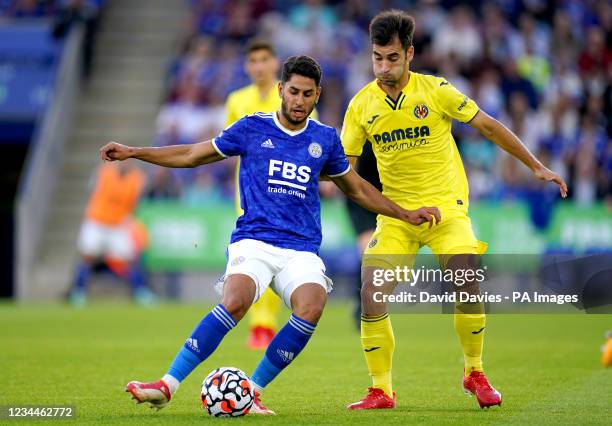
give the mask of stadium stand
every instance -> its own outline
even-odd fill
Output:
[[[92,72],[77,101],[74,125],[65,142],[63,151],[53,165],[57,170],[57,184],[50,194],[49,213],[42,220],[46,226],[40,242],[34,249],[35,253],[24,268],[30,277],[19,285],[20,297],[50,298],[60,296],[70,283],[74,265],[76,240],[79,224],[88,195],[88,184],[98,159],[97,153],[100,143],[105,140],[118,139],[137,145],[149,144],[153,136],[153,122],[163,91],[163,73],[181,35],[186,10],[162,0],[149,1],[108,1],[104,6],[104,16],[99,29],[92,62]]]
[[[584,251],[590,247],[609,247],[612,242],[612,223],[607,220],[612,199],[612,157],[610,17],[612,8],[605,2],[560,2],[554,7],[548,2],[523,2],[391,1],[385,6],[405,8],[416,17],[415,58],[411,65],[414,71],[442,75],[510,128],[539,156],[570,183],[570,202],[559,207],[556,189],[533,180],[528,170],[467,126],[456,123],[453,133],[461,151],[470,182],[471,210],[477,228],[494,252]],[[248,83],[243,67],[245,41],[254,36],[272,41],[281,58],[306,52],[322,62],[324,91],[317,107],[322,121],[339,129],[349,98],[372,77],[367,24],[380,7],[378,3],[357,1],[325,2],[315,0],[306,2],[255,1],[191,1],[191,27],[184,49],[170,71],[168,97],[158,116],[156,145],[189,143],[214,136],[223,126],[222,106],[227,93]],[[228,206],[233,196],[233,163],[221,163],[197,172],[173,170],[160,183],[173,186],[177,218],[186,204],[200,207],[205,218],[173,231],[184,236],[191,225],[208,229],[215,223],[212,235],[223,240],[206,246],[206,253],[222,252],[225,240],[220,233],[231,231],[230,209],[220,205],[223,198]],[[341,209],[333,201],[339,192],[325,188],[321,196],[332,199],[323,218],[329,220],[322,250],[334,258],[329,265],[342,265],[355,256],[350,251],[353,237]],[[204,256],[204,250],[198,259],[202,268],[222,267],[222,256]],[[162,267],[170,262],[161,251],[150,251],[149,266]],[[227,214],[222,226],[208,208],[212,201]],[[574,224],[570,217],[576,214],[586,214],[583,224]],[[175,262],[176,267],[194,268],[193,262]],[[151,241],[167,241],[167,231]],[[152,212],[150,225],[160,223]],[[178,254],[182,250],[179,244],[171,250]]]
[[[416,17],[415,58],[410,67],[417,72],[441,74],[490,113],[503,121],[536,153],[562,174],[570,185],[570,203],[559,203],[553,188],[534,181],[522,166],[463,124],[453,128],[470,181],[473,219],[485,238],[495,236],[490,248],[497,251],[518,249],[583,251],[612,246],[612,224],[607,220],[612,203],[612,6],[606,1],[573,2],[457,1],[384,1],[385,6],[406,9]],[[382,5],[366,1],[192,0],[170,4],[163,1],[107,1],[92,64],[92,76],[80,101],[78,119],[67,147],[37,265],[33,270],[33,288],[44,288],[39,295],[58,295],[60,287],[67,286],[73,262],[77,229],[87,194],[87,179],[97,159],[92,155],[103,141],[115,139],[134,145],[189,143],[213,136],[223,127],[223,104],[228,93],[248,83],[243,67],[245,43],[254,36],[272,41],[281,59],[296,53],[313,55],[322,64],[324,89],[318,108],[320,120],[339,129],[350,96],[372,78],[367,24]],[[232,226],[233,162],[224,162],[199,170],[173,170],[165,173],[151,167],[151,198],[141,210],[149,225],[164,223],[169,227],[153,238],[146,265],[158,270],[213,269],[223,266],[223,249]],[[329,201],[323,208],[333,225],[323,245],[331,250],[352,245],[352,234],[334,191],[324,191]],[[210,244],[200,248],[199,256],[176,258],[168,255],[186,249],[183,237],[195,229],[209,233]],[[11,10],[13,15],[47,14],[58,8],[53,2],[23,2]],[[578,225],[569,219],[578,212],[588,217]],[[155,247],[158,241],[175,242],[176,246]],[[161,206],[158,199],[170,200],[175,208]],[[172,55],[174,59],[166,74],[162,73]]]
[[[414,71],[442,75],[505,123],[535,152],[545,157],[571,184],[570,198],[585,206],[612,197],[611,98],[612,61],[610,4],[606,2],[560,2],[556,9],[551,2],[515,2],[391,1],[388,5],[407,9],[416,17],[415,58],[411,66]],[[225,1],[191,1],[192,25],[185,51],[176,62],[171,73],[168,101],[158,117],[158,143],[190,142],[214,135],[222,126],[221,105],[230,91],[248,83],[242,68],[242,48],[248,38],[255,35],[272,40],[281,58],[300,52],[312,55],[322,63],[325,89],[318,107],[322,121],[339,128],[348,99],[371,77],[367,23],[380,6],[376,3],[352,0],[343,2]],[[527,175],[527,170],[481,138],[468,126],[457,126],[454,133],[464,157],[470,181],[472,200],[538,199],[550,197],[545,190]],[[212,177],[226,189],[225,179],[232,180],[232,174],[216,170]],[[175,111],[175,129],[168,125],[170,112]],[[196,179],[192,174],[183,184],[187,189]],[[200,123],[200,129],[191,125],[194,119]],[[535,215],[537,224],[544,220]]]
[[[62,74],[70,73],[70,65],[79,49],[80,39],[75,33],[61,39],[52,37],[58,5],[52,1],[15,1],[0,1],[0,120],[0,143],[3,148],[2,170],[0,174],[2,183],[1,201],[2,205],[0,221],[4,236],[1,250],[3,284],[0,288],[0,295],[9,296],[13,294],[13,274],[19,271],[19,259],[29,258],[29,255],[20,256],[20,248],[31,254],[41,232],[40,220],[30,220],[42,218],[47,209],[48,199],[42,186],[29,191],[23,191],[26,186],[34,187],[37,180],[52,184],[55,176],[53,167],[31,169],[36,159],[44,160],[49,154],[56,153],[62,146],[54,142],[60,137],[69,115],[72,84]],[[52,129],[56,130],[53,136],[41,139],[41,134]],[[56,107],[61,98],[65,100],[62,110]],[[23,213],[26,208],[37,213]],[[20,245],[19,239],[26,243]]]

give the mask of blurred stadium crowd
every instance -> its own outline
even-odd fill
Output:
[[[293,54],[310,54],[322,64],[324,89],[318,108],[321,121],[340,129],[345,109],[350,98],[372,78],[368,26],[371,17],[384,8],[396,7],[408,10],[416,19],[414,71],[442,75],[477,102],[488,113],[500,119],[517,134],[529,148],[565,177],[570,184],[570,197],[580,204],[588,205],[598,200],[612,201],[612,3],[605,0],[539,0],[439,1],[432,0],[371,2],[364,0],[327,1],[233,0],[189,0],[191,13],[188,31],[184,44],[168,74],[168,95],[158,115],[156,145],[191,143],[215,136],[224,126],[224,102],[230,92],[250,83],[243,67],[245,44],[254,37],[271,41],[281,59]],[[545,207],[557,199],[554,188],[532,180],[528,170],[510,158],[466,125],[456,125],[454,132],[469,176],[472,199],[498,200],[520,198]],[[197,205],[230,202],[233,196],[234,163],[230,161],[196,170],[173,170],[153,169],[148,198],[178,199]],[[0,14],[19,18],[55,16],[54,35],[60,36],[72,22],[83,21],[90,30],[85,66],[87,74],[97,22],[105,0],[0,0]]]
[[[0,12],[2,16],[12,18],[35,18],[53,16],[58,16],[66,12],[67,9],[78,9],[82,12],[96,14],[106,2],[106,0],[0,0]]]
[[[171,0],[188,3],[190,11],[184,39],[167,71],[166,90],[157,118],[155,141],[140,141],[143,146],[193,143],[214,137],[226,125],[225,103],[229,93],[251,83],[244,69],[246,46],[251,39],[271,41],[281,61],[293,54],[308,54],[319,60],[323,69],[323,91],[317,110],[320,120],[340,130],[347,105],[352,96],[372,79],[368,25],[372,17],[385,8],[407,9],[416,19],[415,56],[410,68],[414,71],[444,76],[488,113],[501,120],[548,166],[561,174],[570,185],[570,197],[578,206],[590,206],[603,201],[612,209],[612,3],[608,0],[497,0],[479,1],[427,0],[329,0]],[[469,127],[456,122],[453,131],[470,181],[471,201],[519,200],[528,204],[533,225],[540,230],[547,229],[559,198],[556,187],[536,181],[528,170]],[[179,200],[183,205],[203,207],[232,206],[235,189],[235,159],[229,160],[194,169],[169,169],[147,165],[148,184],[142,186],[145,200]],[[83,69],[85,79],[90,73],[98,25],[103,25],[106,0],[0,0],[0,20],[50,17],[52,37],[63,38],[75,23],[86,27]],[[340,192],[327,182],[320,186],[323,198],[340,197]],[[133,280],[135,290],[142,281],[138,276]],[[167,281],[178,281],[177,276],[169,276]]]
[[[107,0],[0,0],[0,18],[19,19],[51,18],[53,20],[52,27],[52,36],[56,39],[62,39],[67,35],[73,25],[82,24],[85,30],[85,35],[83,53],[83,76],[90,76],[95,44],[95,37],[102,12]]]
[[[345,109],[350,98],[372,78],[368,32],[369,19],[383,8],[396,7],[408,10],[416,19],[415,58],[411,65],[414,71],[442,75],[477,102],[488,113],[500,119],[518,135],[528,147],[569,180],[573,200],[587,205],[604,198],[612,203],[612,92],[612,4],[608,1],[539,1],[503,0],[462,2],[456,1],[394,1],[370,2],[363,0],[330,1],[310,0],[304,2],[265,0],[248,1],[191,0],[191,28],[183,50],[169,73],[167,102],[161,109],[157,124],[157,145],[188,143],[213,137],[224,124],[224,102],[229,92],[250,83],[243,69],[245,43],[253,37],[272,41],[281,60],[292,54],[308,54],[319,60],[323,68],[323,93],[318,106],[321,121],[340,129]],[[554,188],[534,181],[528,170],[507,156],[464,124],[453,129],[470,179],[472,199],[496,200],[518,198],[544,203],[558,198]],[[215,203],[233,196],[233,163],[225,163],[195,171],[157,171],[151,195],[181,197],[191,203]]]

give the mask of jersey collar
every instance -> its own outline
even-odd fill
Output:
[[[375,86],[376,92],[381,99],[393,110],[400,110],[406,97],[406,93],[408,93],[411,91],[414,84],[415,76],[414,72],[410,72],[410,78],[408,82],[405,87],[401,90],[399,95],[397,99],[392,98],[382,89],[378,83],[377,78],[371,83]]]
[[[282,125],[278,119],[277,114],[278,110],[272,114],[274,122],[279,129],[290,136],[294,136],[298,135],[302,133],[308,128],[310,121],[310,117],[308,117],[306,123],[304,127],[298,130],[293,131],[293,130],[288,129]]]

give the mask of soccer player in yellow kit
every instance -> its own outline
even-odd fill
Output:
[[[257,112],[275,112],[280,108],[281,100],[278,94],[278,80],[277,76],[280,64],[272,45],[264,41],[253,40],[247,45],[245,68],[252,84],[230,93],[226,102],[226,127],[247,115]],[[275,334],[277,327],[277,316],[280,309],[280,299],[268,288],[261,297],[251,308],[249,322],[250,330],[247,345],[250,349],[257,350],[266,349]],[[240,205],[239,193],[236,189],[236,209],[239,216],[244,213]],[[239,163],[236,170],[238,173]],[[235,184],[238,186],[238,179]]]
[[[440,224],[431,228],[400,223],[394,219],[379,215],[376,230],[365,252],[362,267],[362,300],[361,341],[369,372],[373,382],[366,397],[347,407],[353,409],[395,408],[395,398],[391,380],[394,337],[385,302],[375,302],[374,292],[392,293],[395,282],[380,287],[374,286],[372,278],[373,269],[388,261],[394,255],[404,255],[411,260],[421,246],[427,245],[437,257],[443,269],[464,269],[477,264],[478,256],[486,252],[486,245],[475,237],[468,214],[468,184],[459,153],[451,133],[452,119],[469,124],[486,137],[529,167],[537,178],[559,184],[561,196],[566,197],[567,186],[560,176],[545,167],[510,130],[478,108],[475,102],[461,93],[443,78],[411,72],[408,67],[415,51],[412,45],[414,19],[399,9],[379,13],[370,24],[373,69],[376,79],[368,84],[352,98],[346,113],[341,138],[346,154],[353,165],[361,154],[364,143],[371,143],[376,157],[384,194],[404,208],[411,209],[421,205],[434,205],[440,208],[442,220]],[[482,358],[485,318],[483,305],[467,306],[455,305],[454,323],[464,355],[463,390],[475,395],[481,408],[501,404],[501,394],[490,385],[483,371]]]

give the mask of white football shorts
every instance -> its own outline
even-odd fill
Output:
[[[91,257],[96,257],[111,256],[115,258],[127,261],[133,260],[136,253],[136,249],[127,226],[121,225],[107,225],[91,220],[86,219],[81,226],[78,242],[78,246],[79,252],[83,255]]]
[[[221,295],[225,278],[234,274],[243,274],[252,278],[256,285],[254,304],[269,286],[283,301],[287,307],[291,309],[291,295],[300,285],[308,283],[316,283],[321,285],[329,294],[332,290],[333,284],[331,279],[325,275],[326,268],[321,258],[314,253],[306,251],[300,251],[278,247],[259,241],[251,239],[245,239],[228,245],[228,261],[225,272],[215,287]]]

